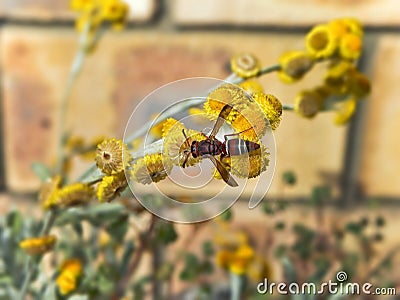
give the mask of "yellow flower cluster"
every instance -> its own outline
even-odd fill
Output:
[[[53,235],[47,235],[49,236],[44,236],[32,238],[25,239],[20,242],[19,244],[20,248],[24,250],[27,253],[31,255],[37,255],[42,254],[51,250],[54,246],[56,242],[56,237]]]
[[[56,284],[61,295],[65,295],[69,294],[77,289],[78,282],[82,274],[82,262],[78,259],[67,259],[61,266],[59,270],[59,274],[56,280]]]
[[[160,153],[155,154],[146,155],[142,158],[139,159],[133,164],[131,172],[131,178],[134,180],[143,184],[149,184],[153,182],[158,182],[166,178],[172,169],[172,165],[169,160],[162,159],[164,156]]]
[[[85,26],[89,26],[91,32],[95,32],[101,25],[106,24],[110,24],[112,28],[117,30],[124,27],[129,10],[129,6],[121,0],[71,0],[70,5],[71,9],[81,13],[76,23],[77,29],[81,32]]]
[[[249,53],[241,53],[234,55],[231,59],[231,70],[239,76],[243,78],[248,78],[256,76],[260,71],[261,69],[261,64],[257,57]]]
[[[280,65],[279,76],[282,81],[287,83],[291,83],[300,79],[311,69],[315,62],[324,60],[328,61],[327,70],[324,77],[323,85],[310,89],[300,91],[294,100],[294,111],[303,118],[312,118],[317,115],[319,111],[334,109],[336,113],[334,118],[334,122],[339,125],[347,122],[356,111],[357,101],[369,94],[371,88],[368,78],[357,70],[355,62],[360,56],[362,49],[363,30],[360,24],[357,20],[350,18],[342,18],[333,20],[327,23],[317,25],[310,30],[306,37],[306,51],[292,51],[284,54],[279,58]]]
[[[333,20],[329,23],[317,25],[310,30],[306,37],[306,48],[308,52],[313,58],[317,59],[338,58],[348,60],[355,60],[359,58],[362,50],[362,44],[363,32],[361,24],[357,20],[350,18],[342,18]]]

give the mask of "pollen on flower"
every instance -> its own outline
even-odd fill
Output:
[[[92,187],[86,184],[81,183],[77,182],[79,183],[74,183],[66,186],[59,190],[56,194],[54,198],[55,201],[49,206],[65,207],[69,207],[78,205],[87,204],[91,200],[94,195],[94,191]]]
[[[158,182],[166,178],[170,172],[172,168],[171,163],[164,159],[164,156],[160,153],[155,154],[146,155],[142,158],[138,159],[132,166],[131,175],[132,180],[144,184],[150,184],[153,182]]]
[[[97,185],[96,192],[96,196],[99,202],[110,202],[114,199],[127,187],[128,183],[124,172],[122,172],[112,175],[104,176],[101,182]]]
[[[265,146],[261,145],[260,149],[253,151],[247,154],[238,155],[236,156],[232,156],[230,161],[231,171],[232,174],[242,178],[254,178],[258,176],[267,169],[267,167],[269,164],[269,153]]]
[[[44,236],[38,237],[25,239],[20,242],[19,244],[20,248],[24,250],[27,253],[31,255],[36,255],[45,253],[51,250],[54,246],[56,242],[56,236],[52,235],[46,235],[48,236]]]
[[[118,173],[124,170],[129,164],[131,160],[131,156],[128,150],[127,145],[120,140],[114,139],[108,139],[110,140],[105,140],[97,146],[96,155],[95,161],[97,166],[104,174],[109,175]]]
[[[255,76],[260,72],[261,68],[261,64],[257,57],[249,53],[241,53],[234,55],[231,59],[231,67],[232,71],[238,75],[243,78],[249,78]]]
[[[279,126],[281,120],[282,112],[283,108],[281,103],[274,95],[261,93],[256,93],[258,94],[253,95],[254,100],[255,100],[265,115],[269,122],[271,128],[274,130]]]

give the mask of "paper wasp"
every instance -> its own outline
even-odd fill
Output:
[[[216,156],[220,155],[220,160],[221,158],[250,153],[260,148],[260,144],[238,138],[228,139],[229,136],[238,136],[240,133],[224,135],[224,142],[219,141],[215,136],[232,110],[232,106],[226,104],[220,112],[217,120],[209,136],[206,136],[205,140],[198,141],[194,140],[190,145],[189,140],[183,128],[182,130],[188,148],[183,151],[186,156],[182,166],[184,168],[191,154],[193,158],[202,157],[209,158],[218,171],[225,182],[232,187],[238,186],[238,184],[221,162]]]

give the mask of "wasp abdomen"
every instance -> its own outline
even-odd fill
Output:
[[[240,155],[249,153],[256,150],[260,148],[260,145],[256,143],[249,141],[241,139],[231,139],[226,142],[227,147],[227,151],[229,155]]]

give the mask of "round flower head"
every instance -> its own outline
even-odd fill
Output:
[[[105,140],[97,146],[96,155],[95,161],[97,166],[104,174],[109,175],[118,173],[124,170],[128,165],[131,160],[131,156],[126,145],[120,140],[114,139],[108,139],[110,140]]]
[[[239,86],[251,95],[257,93],[264,92],[263,88],[259,82],[255,80],[247,80],[240,83]]]
[[[357,35],[361,37],[363,36],[363,30],[361,25],[359,21],[353,18],[341,18],[339,19],[335,19],[329,22],[328,24],[333,32],[337,38],[341,38],[345,35],[349,33],[352,33]]]
[[[338,109],[337,110],[334,119],[334,123],[337,125],[343,125],[347,123],[351,118],[354,114],[356,110],[357,101],[353,98],[350,98],[337,104]]]
[[[281,69],[278,73],[279,77],[283,82],[290,83],[294,82],[300,79],[312,68],[313,64],[313,60],[310,55],[303,51],[290,51],[283,54],[279,59]]]
[[[172,166],[167,160],[163,159],[163,155],[161,153],[146,155],[142,158],[138,159],[132,166],[131,175],[132,180],[144,184],[150,184],[153,182],[158,182],[166,178],[170,172],[172,168]]]
[[[253,55],[249,53],[241,53],[234,55],[231,59],[231,67],[232,71],[238,75],[243,78],[249,78],[255,76],[259,73],[261,68],[261,64],[257,58]]]
[[[358,35],[351,33],[347,33],[349,34],[344,35],[340,41],[339,52],[340,50],[340,56],[345,59],[351,60],[355,60],[358,59],[361,53],[362,49],[362,38]]]
[[[98,185],[96,191],[96,195],[99,201],[102,202],[110,202],[114,199],[127,187],[128,183],[125,176],[124,172],[121,172],[116,174],[103,177],[101,182]]]
[[[69,294],[75,290],[76,290],[79,278],[82,274],[82,265],[79,259],[68,259],[61,265],[59,274],[56,280],[56,284],[61,295],[65,295]]]
[[[232,273],[240,275],[245,273],[249,265],[254,258],[255,254],[253,248],[246,244],[240,246],[239,247],[233,254],[229,262],[229,269]]]
[[[322,106],[323,99],[319,93],[313,90],[308,90],[310,91],[303,91],[299,93],[296,97],[294,101],[294,109],[296,113],[303,117],[308,118],[312,118],[321,110]]]
[[[366,96],[370,93],[371,89],[371,84],[368,78],[363,74],[354,69],[350,71],[349,86],[349,91],[355,98],[360,99],[364,98]]]
[[[261,93],[258,93],[253,95],[254,100],[255,100],[268,120],[271,128],[274,130],[279,126],[281,120],[282,110],[283,110],[281,102],[277,99],[274,95]]]
[[[20,248],[24,250],[27,253],[31,255],[37,255],[45,253],[51,250],[54,246],[56,242],[56,237],[53,235],[49,235],[47,236],[43,236],[34,238],[30,238],[22,240],[19,244]]]
[[[348,85],[349,77],[349,71],[355,67],[348,61],[341,61],[329,67],[324,77],[325,86],[329,88],[330,92],[336,95],[341,95],[347,93],[349,88],[349,83]]]
[[[317,25],[307,34],[306,39],[306,48],[309,53],[313,58],[318,59],[322,59],[331,57],[335,52],[338,46],[336,37],[333,33],[328,25]]]
[[[91,200],[94,195],[94,191],[91,186],[81,183],[74,183],[64,187],[57,192],[55,198],[54,196],[55,202],[51,204],[60,207],[69,207],[83,204],[87,204]]]

